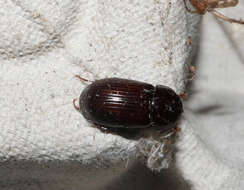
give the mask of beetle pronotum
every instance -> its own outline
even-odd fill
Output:
[[[218,18],[232,23],[244,24],[244,21],[240,19],[241,20],[237,20],[226,16],[219,12],[214,9],[219,8],[224,8],[233,7],[237,5],[238,4],[238,0],[189,0],[189,1],[191,4],[195,9],[196,10],[192,10],[188,8],[186,4],[186,0],[183,0],[186,8],[189,12],[193,13],[197,13],[202,15],[206,13],[206,12],[210,12],[211,13]]]

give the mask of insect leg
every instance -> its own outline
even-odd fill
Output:
[[[244,24],[244,21],[240,19],[241,20],[237,20],[226,16],[217,11],[213,10],[209,10],[209,12],[210,12],[216,17],[223,20],[231,23]]]

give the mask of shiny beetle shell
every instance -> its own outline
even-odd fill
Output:
[[[182,103],[180,97],[170,88],[166,86],[158,85],[155,87],[149,84],[137,81],[118,78],[104,78],[106,79],[97,80],[86,87],[80,95],[79,104],[82,115],[90,122],[98,126],[109,129],[110,128],[137,128],[160,127],[160,129],[165,130],[171,129],[173,125],[177,121],[183,111]]]

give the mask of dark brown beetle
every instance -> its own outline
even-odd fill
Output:
[[[75,98],[73,102],[76,109],[81,112],[84,117],[90,122],[103,129],[121,128],[126,129],[133,129],[153,127],[157,127],[164,131],[166,131],[174,127],[174,125],[183,111],[182,103],[180,97],[170,88],[166,86],[158,85],[155,87],[150,84],[137,81],[118,78],[104,78],[106,79],[97,80],[86,87],[81,94],[79,100],[79,108],[75,104]],[[82,78],[78,76],[82,81]]]

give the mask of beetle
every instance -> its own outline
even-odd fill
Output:
[[[180,97],[169,87],[161,85],[154,86],[150,84],[133,80],[118,78],[107,78],[103,79],[97,80],[87,86],[82,92],[79,99],[79,106],[75,106],[76,99],[73,100],[74,107],[83,115],[85,119],[99,128],[103,131],[114,129],[122,130],[125,129],[140,129],[154,127],[163,131],[166,131],[174,128],[176,123],[183,111],[182,103]],[[89,81],[79,76],[76,77],[84,81]]]
[[[215,10],[217,8],[224,8],[233,7],[237,5],[238,4],[238,0],[189,0],[189,1],[191,4],[195,9],[196,10],[192,10],[188,8],[186,4],[186,0],[183,0],[186,8],[189,12],[193,13],[197,13],[203,15],[207,12],[210,12],[218,18],[232,23],[244,24],[244,21],[231,18],[228,17]]]

